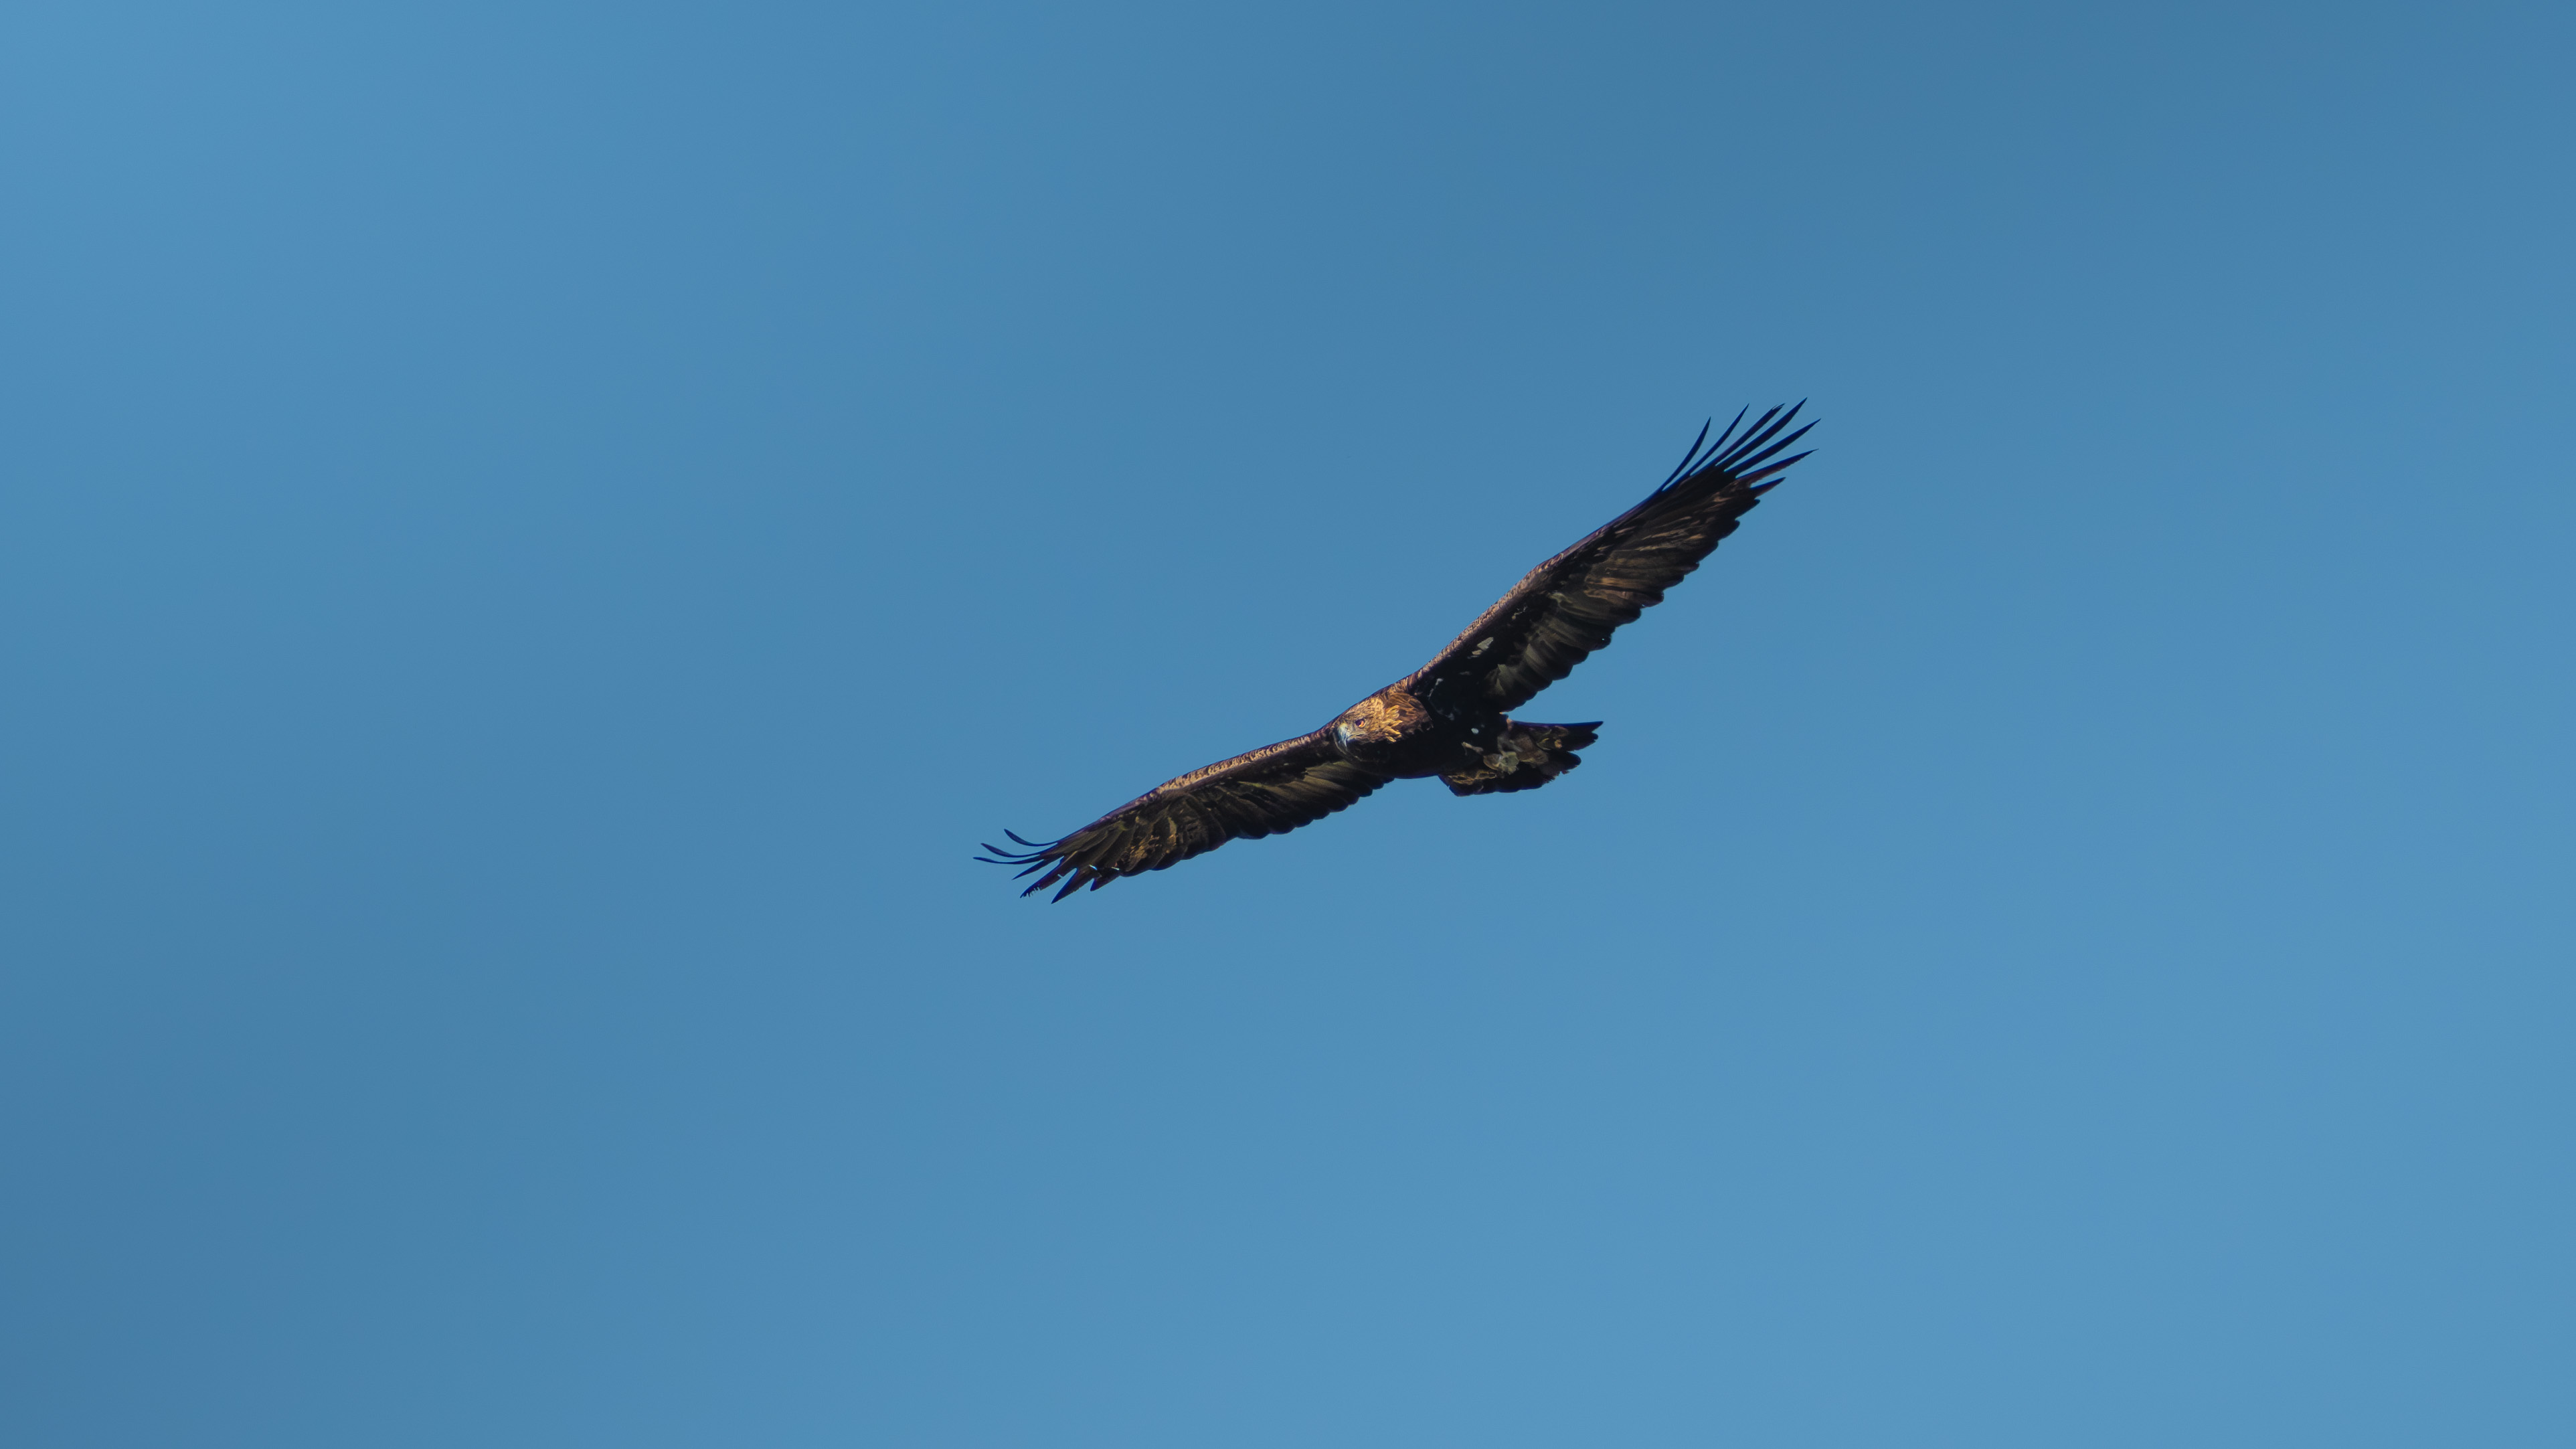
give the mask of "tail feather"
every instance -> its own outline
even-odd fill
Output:
[[[1582,763],[1575,750],[1595,743],[1599,721],[1582,724],[1532,724],[1507,720],[1500,737],[1468,766],[1440,777],[1457,796],[1535,789]]]

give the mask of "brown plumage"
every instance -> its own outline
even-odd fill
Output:
[[[1342,809],[1396,778],[1440,777],[1458,796],[1535,789],[1578,765],[1599,723],[1553,726],[1514,721],[1506,714],[1564,676],[1695,568],[1804,453],[1783,456],[1814,424],[1787,431],[1799,408],[1772,409],[1739,435],[1736,422],[1711,445],[1705,429],[1670,477],[1641,503],[1536,568],[1421,669],[1369,696],[1314,732],[1182,775],[1055,842],[1035,842],[1010,834],[1022,851],[986,846],[987,860],[1039,876],[1022,895],[1064,882],[1053,899],[1124,876],[1161,869],[1233,840],[1286,832]]]

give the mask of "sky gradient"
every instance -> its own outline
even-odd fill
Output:
[[[0,16],[0,671],[0,1440],[18,1446],[1413,1446],[2563,1444],[2576,1429],[2575,769],[2576,499],[2576,12],[2557,6],[1163,6],[126,5],[111,0]],[[1404,782],[1321,824],[1047,907],[968,859],[979,840],[1061,834],[1170,775],[1313,727],[1422,661],[1528,568],[1643,496],[1709,415],[1805,397],[1818,450],[1672,598],[1522,713],[1606,723],[1582,770],[1537,792],[1467,800]]]

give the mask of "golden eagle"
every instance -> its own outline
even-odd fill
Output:
[[[1161,869],[1234,840],[1289,831],[1347,807],[1393,779],[1438,776],[1459,796],[1535,789],[1581,763],[1575,750],[1593,744],[1598,724],[1524,724],[1506,714],[1558,680],[1695,568],[1805,453],[1782,457],[1814,424],[1786,431],[1802,405],[1768,411],[1739,435],[1743,413],[1710,445],[1706,426],[1669,478],[1641,503],[1536,568],[1421,669],[1367,697],[1315,731],[1179,776],[1057,841],[1037,843],[1007,832],[1020,852],[987,845],[984,861],[1040,874],[1023,896],[1064,880],[1054,899],[1125,876]]]

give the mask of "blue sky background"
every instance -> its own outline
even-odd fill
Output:
[[[0,48],[0,1440],[30,1446],[2544,1445],[2576,1433],[2571,529],[2576,529],[2576,13],[2563,6],[1014,6],[126,5],[11,6]],[[1636,500],[1711,414],[1803,396],[1821,448],[1696,578],[1526,714],[1608,722],[1583,771],[1538,793],[1464,801],[1417,782],[1310,829],[1047,908],[966,857],[1003,827],[1056,835],[1178,771],[1307,729],[1423,659],[1529,566]]]

